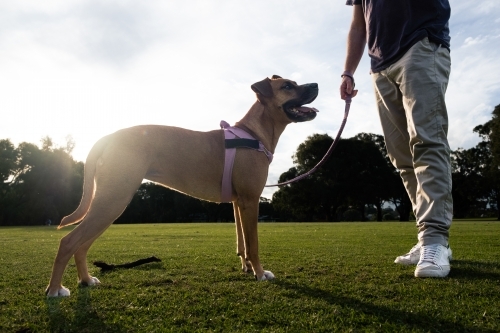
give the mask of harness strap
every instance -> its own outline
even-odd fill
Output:
[[[268,150],[265,147],[261,142],[257,140],[251,135],[242,129],[237,127],[232,127],[226,122],[223,119],[220,124],[221,128],[224,130],[225,142],[225,154],[223,175],[222,179],[221,202],[231,202],[232,192],[232,173],[237,147],[254,149],[265,153],[270,163],[272,162],[273,154]]]
[[[226,139],[225,142],[225,148],[227,149],[241,147],[249,148],[254,149],[259,149],[259,141],[254,139],[238,139],[234,138],[236,139]]]

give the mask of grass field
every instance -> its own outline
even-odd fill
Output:
[[[70,298],[47,299],[43,293],[49,278],[53,259],[60,239],[69,229],[57,230],[53,227],[0,228],[0,332],[303,332],[500,332],[500,223],[492,221],[458,221],[453,225],[450,239],[455,258],[449,277],[444,279],[418,279],[413,277],[413,267],[404,267],[392,263],[395,257],[408,251],[415,242],[416,230],[413,223],[261,223],[259,227],[261,259],[265,268],[276,274],[276,281],[255,283],[252,276],[239,271],[239,260],[235,254],[235,233],[233,224],[181,224],[113,225],[96,242],[89,254],[89,261],[101,260],[110,263],[122,263],[154,255],[162,259],[161,263],[149,264],[132,269],[102,273],[90,266],[103,285],[90,288],[78,288],[76,284],[76,270],[72,260],[65,273],[64,284],[73,291]]]

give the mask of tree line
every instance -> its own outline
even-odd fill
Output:
[[[329,160],[312,175],[298,182],[280,187],[270,200],[261,197],[259,219],[266,221],[335,221],[392,220],[407,221],[413,219],[410,201],[398,173],[389,160],[382,135],[361,133],[351,138],[341,139]],[[58,224],[63,216],[68,215],[78,206],[82,192],[84,164],[73,159],[71,155],[75,142],[69,137],[64,147],[56,147],[49,136],[41,139],[41,146],[24,142],[16,146],[8,139],[0,140],[0,225],[27,225]],[[499,219],[500,193],[500,104],[494,108],[491,120],[474,128],[481,140],[475,147],[468,149],[460,148],[452,152],[454,218],[495,217]],[[225,222],[234,221],[232,205],[228,203],[219,204],[202,201],[152,183],[143,183],[122,215],[115,223],[210,222]],[[309,170],[321,159],[334,139],[325,134],[313,134],[301,143],[292,157],[294,166],[280,176],[279,183],[291,179]]]

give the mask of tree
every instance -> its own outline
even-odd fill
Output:
[[[452,163],[454,214],[455,217],[476,217],[483,216],[492,210],[496,210],[498,215],[498,219],[500,219],[500,213],[498,210],[500,203],[500,104],[494,108],[492,119],[484,124],[476,126],[473,130],[481,137],[482,141],[475,146],[469,149],[460,148],[452,152]]]
[[[492,119],[489,123],[489,133],[484,132],[477,128],[473,129],[483,136],[483,140],[485,146],[489,146],[492,156],[490,165],[487,168],[485,175],[487,181],[491,186],[492,202],[490,203],[496,205],[497,215],[497,219],[500,220],[500,105],[497,105],[492,113],[493,115]],[[489,136],[489,140],[488,142],[487,136]]]
[[[353,138],[363,141],[374,143],[384,158],[389,169],[393,171],[392,179],[388,179],[392,177],[386,174],[387,180],[384,197],[389,197],[389,201],[395,206],[399,214],[399,221],[409,221],[410,212],[412,211],[412,205],[407,192],[399,176],[399,170],[395,169],[390,159],[386,147],[384,137],[381,135],[369,133],[360,133]],[[377,214],[377,221],[382,221],[383,217],[382,206],[385,200],[383,200],[381,196],[376,204]]]
[[[0,221],[0,225],[24,224],[33,225],[42,224],[49,219],[57,224],[61,217],[68,214],[76,208],[81,196],[83,177],[83,163],[76,163],[69,154],[62,149],[54,149],[50,137],[44,137],[42,141],[42,149],[31,143],[20,143],[13,153],[11,145],[4,145],[3,152],[10,151],[11,156],[15,156],[15,162],[10,161],[7,189],[5,179],[2,179],[2,194],[0,198],[2,210]],[[2,166],[6,163],[7,159],[2,158]]]
[[[226,203],[215,203],[200,200],[151,182],[146,182],[141,185],[124,212],[116,221],[116,223],[154,223],[177,222],[201,222],[234,221],[234,217],[232,204]]]
[[[492,161],[492,168],[496,170],[500,169],[500,104],[494,108],[493,113],[492,121],[488,122],[489,126],[489,133],[485,133],[482,135],[488,135],[490,143],[493,160]],[[481,135],[482,133],[478,129],[478,133]]]
[[[303,179],[296,183],[289,185],[281,186],[280,189],[273,194],[272,201],[274,210],[278,213],[281,221],[311,221],[315,220],[315,216],[319,216],[319,220],[333,221],[333,214],[336,201],[332,194],[325,185],[318,182],[316,178],[311,177]],[[299,175],[297,168],[293,167],[279,177],[279,182],[284,182],[294,178]]]
[[[260,218],[267,219],[275,219],[275,212],[271,200],[264,197],[260,197],[259,204],[259,220]]]
[[[493,207],[497,210],[497,217],[500,221],[500,138],[500,105],[497,105],[492,113],[493,115],[492,119],[485,124],[476,126],[473,131],[479,134],[482,140],[476,147],[476,148],[480,153],[476,161],[480,164],[478,168],[480,173],[484,178],[484,182],[486,187],[486,191],[489,191],[489,205]]]
[[[452,152],[452,175],[453,185],[452,192],[454,204],[454,214],[455,218],[475,217],[481,216],[485,212],[491,190],[489,185],[486,180],[484,167],[489,164],[490,158],[485,145],[479,145],[467,150],[460,148]]]
[[[0,225],[7,217],[10,211],[12,204],[11,199],[12,201],[12,179],[14,178],[17,167],[18,152],[10,140],[4,139],[6,140],[0,140]]]
[[[349,208],[359,211],[363,220],[365,216],[365,209],[366,204],[377,205],[390,197],[390,190],[395,179],[393,171],[384,158],[376,144],[371,140],[360,140],[353,138],[351,139],[341,139],[327,162],[311,176],[298,182],[280,188],[273,197],[273,201],[280,210],[288,208],[296,215],[300,212],[307,218],[316,216],[323,220],[341,220],[343,213],[337,209],[343,205],[342,211]],[[296,166],[281,176],[280,181],[293,178],[296,174],[302,174],[316,165],[334,140],[327,135],[314,134],[299,146],[293,158]]]
[[[18,156],[18,153],[11,141],[7,139],[5,139],[0,141],[0,186],[1,186],[8,182],[13,173],[16,168],[16,164]]]

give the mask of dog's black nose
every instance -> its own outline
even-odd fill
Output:
[[[309,88],[314,89],[318,89],[318,84],[316,83],[311,83],[307,84],[309,86]]]

